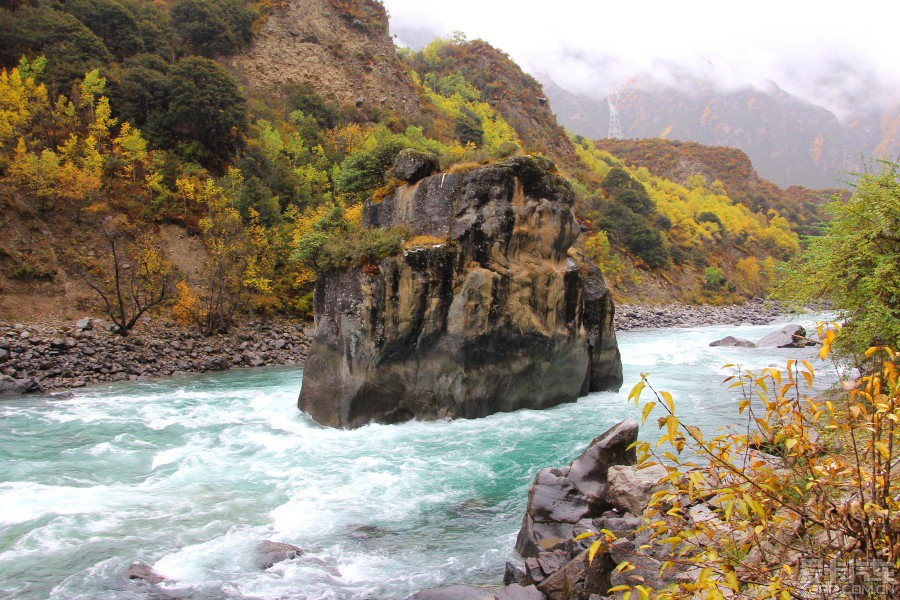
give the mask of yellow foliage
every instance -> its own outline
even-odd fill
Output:
[[[198,295],[189,285],[186,281],[182,280],[176,284],[176,293],[175,302],[171,310],[173,318],[178,325],[184,328],[196,324],[200,320],[201,310],[200,299]]]
[[[447,239],[429,235],[416,235],[404,241],[403,246],[404,249],[410,249],[430,247],[447,243]]]
[[[670,393],[655,390],[644,375],[628,396],[639,406],[646,390],[654,396],[641,410],[644,423],[657,411],[664,411],[658,421],[662,433],[657,443],[637,442],[640,465],[664,464],[668,472],[644,515],[647,547],[658,544],[688,550],[678,552],[679,560],[664,564],[661,570],[688,569],[696,575],[654,593],[652,597],[662,600],[691,597],[713,597],[725,581],[731,590],[749,598],[805,598],[808,590],[823,582],[822,573],[809,570],[811,564],[836,565],[837,583],[849,585],[859,580],[841,578],[839,568],[850,567],[850,558],[858,576],[874,583],[896,576],[900,560],[900,527],[896,526],[900,502],[900,479],[893,473],[900,456],[900,383],[897,366],[900,354],[885,346],[868,349],[868,375],[844,385],[850,392],[841,398],[814,396],[815,368],[806,360],[789,360],[784,370],[771,367],[755,373],[738,367],[725,381],[740,394],[737,410],[741,424],[715,435],[683,422]],[[840,329],[823,324],[818,328],[822,342],[821,359],[827,357]],[[875,586],[859,597],[883,600],[895,597],[890,585]],[[621,585],[618,592],[637,589]]]
[[[47,90],[43,84],[39,84],[31,77],[22,77],[18,68],[14,68],[8,71],[4,68],[0,73],[0,147],[7,145],[27,131],[30,127],[32,119],[47,108],[48,100]]]
[[[357,204],[345,209],[344,213],[344,217],[351,226],[355,228],[361,227],[362,223],[362,214],[363,204]]]

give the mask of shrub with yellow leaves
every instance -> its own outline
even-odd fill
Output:
[[[670,393],[654,389],[645,374],[628,396],[638,405],[648,392],[653,398],[643,403],[642,418],[646,423],[656,411],[662,435],[656,443],[638,442],[637,449],[641,465],[661,464],[669,471],[645,512],[643,529],[650,536],[646,547],[668,547],[670,559],[662,564],[662,571],[684,571],[691,575],[656,591],[639,584],[617,586],[608,591],[626,599],[634,595],[663,599],[740,597],[745,598],[812,599],[865,598],[887,600],[900,592],[900,381],[898,374],[899,353],[886,346],[869,348],[869,374],[845,384],[843,393],[813,395],[814,366],[805,360],[789,360],[784,370],[769,367],[758,374],[729,364],[735,371],[725,380],[740,393],[738,424],[710,438],[699,428],[684,422]],[[820,327],[821,359],[829,358],[832,345],[840,335],[838,327]],[[617,569],[628,570],[631,566],[625,561]]]

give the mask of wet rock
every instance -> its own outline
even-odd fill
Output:
[[[770,347],[787,348],[800,348],[814,343],[806,341],[806,331],[804,327],[796,324],[790,324],[783,327],[776,332],[771,333],[762,338],[756,345],[760,348]]]
[[[503,581],[506,586],[510,585],[513,583],[517,583],[521,584],[525,579],[526,575],[524,568],[512,562],[507,561],[505,564]]]
[[[494,595],[484,590],[472,586],[462,585],[452,585],[449,586],[423,590],[407,598],[406,600],[495,600]]]
[[[166,581],[166,578],[157,573],[152,567],[144,563],[134,563],[125,570],[125,576],[130,579],[135,580],[142,580],[155,585]]]
[[[266,540],[259,543],[256,548],[257,556],[257,565],[261,570],[265,570],[277,563],[293,559],[303,555],[303,550],[296,546],[290,544]]]
[[[410,148],[402,151],[398,154],[394,162],[393,167],[394,176],[403,181],[410,183],[414,183],[431,175],[439,168],[437,157],[429,153]]]
[[[538,590],[551,600],[561,600],[584,599],[595,593],[605,593],[610,587],[610,573],[613,567],[612,561],[607,554],[598,554],[591,563],[587,559],[587,550],[578,555],[537,586]]]
[[[516,550],[523,557],[537,557],[540,553],[572,539],[576,524],[587,518],[600,517],[611,508],[608,491],[608,473],[610,468],[616,465],[632,465],[636,463],[636,451],[629,446],[637,439],[638,427],[636,421],[629,419],[619,423],[591,442],[587,449],[567,467],[559,469],[542,469],[538,474],[529,492],[529,501],[516,544]]]
[[[659,487],[659,481],[668,475],[665,468],[659,465],[639,469],[635,466],[616,465],[609,468],[608,476],[609,494],[613,506],[621,510],[638,516],[643,514],[652,496]]]
[[[709,344],[710,347],[738,347],[755,348],[756,344],[749,340],[728,335],[728,336],[714,341]]]
[[[40,381],[34,378],[21,378],[17,379],[7,375],[2,375],[0,378],[0,396],[9,395],[17,395],[42,392],[44,389]]]

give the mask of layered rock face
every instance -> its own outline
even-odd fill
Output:
[[[599,269],[570,249],[580,230],[571,211],[574,195],[568,182],[554,174],[551,162],[533,157],[517,157],[465,173],[436,174],[400,187],[392,196],[366,205],[362,221],[369,227],[410,226],[426,242],[375,264],[321,277],[315,291],[316,334],[305,367],[299,407],[322,425],[354,428],[370,422],[394,423],[411,419],[472,418],[524,408],[544,408],[571,401],[591,391],[618,389],[622,382],[621,363],[613,329],[613,304]]]

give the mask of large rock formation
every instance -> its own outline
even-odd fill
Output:
[[[617,389],[622,383],[621,365],[613,327],[613,303],[598,268],[569,249],[580,232],[571,209],[574,197],[570,184],[553,172],[553,164],[541,158],[517,157],[465,173],[440,173],[400,187],[391,197],[365,205],[364,226],[381,227],[406,224],[427,241],[374,264],[321,277],[315,291],[316,334],[305,365],[300,408],[324,425],[355,428],[368,423],[456,417],[472,418],[523,408],[544,408],[571,401],[591,391]]]

